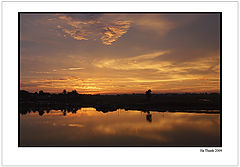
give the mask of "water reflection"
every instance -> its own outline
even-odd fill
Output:
[[[75,108],[70,110],[66,109],[60,110],[47,110],[31,111],[26,114],[20,115],[20,142],[21,146],[220,146],[220,114],[192,113],[183,113],[179,112],[175,113],[169,112],[162,112],[146,111],[144,112],[133,110],[126,111],[122,109],[119,109],[113,112],[100,112],[93,108],[83,108],[79,109]]]
[[[148,111],[146,116],[146,120],[150,122],[152,122],[152,113],[151,115],[149,111]]]

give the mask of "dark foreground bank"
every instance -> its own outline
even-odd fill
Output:
[[[46,93],[42,92],[36,93],[31,93],[22,90],[20,93],[19,105],[20,109],[20,113],[24,114],[33,111],[49,111],[50,109],[61,110],[65,110],[68,112],[75,112],[79,109],[83,107],[91,107],[96,108],[97,111],[105,112],[116,111],[117,109],[134,110],[138,110],[146,112],[148,111],[173,112],[196,112],[215,113],[219,113],[221,106],[221,98],[220,94],[216,93],[210,93],[212,94],[204,93],[198,94],[194,93],[178,94],[151,94],[150,96],[145,94],[132,94],[110,95],[89,95],[79,94],[75,91],[66,93],[54,94]]]

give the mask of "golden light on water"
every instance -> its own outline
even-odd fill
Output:
[[[63,111],[52,110],[48,113],[38,116],[38,112],[25,115],[21,115],[21,136],[22,146],[26,143],[33,145],[86,145],[98,145],[102,146],[107,145],[132,145],[130,146],[139,145],[143,146],[146,145],[189,145],[193,146],[202,145],[218,145],[220,141],[219,135],[220,135],[220,114],[188,113],[180,113],[158,112],[150,111],[152,118],[152,122],[147,121],[146,118],[147,113],[133,110],[126,111],[122,109],[118,109],[117,111],[104,113],[93,108],[82,108],[75,113],[67,112],[65,116],[63,116]],[[36,132],[34,136],[31,132],[32,130]]]

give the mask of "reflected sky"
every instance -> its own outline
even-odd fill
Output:
[[[116,111],[105,113],[97,111],[93,108],[83,108],[74,113],[66,113],[65,117],[61,111],[53,110],[41,116],[37,112],[24,115],[20,115],[20,146],[220,146],[220,114],[188,113],[181,113],[155,112],[127,111],[120,109]]]

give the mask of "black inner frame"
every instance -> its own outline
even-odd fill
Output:
[[[20,141],[20,92],[20,15],[23,14],[107,14],[134,14],[219,14],[220,16],[220,35],[219,33],[220,41],[220,143],[219,147],[222,147],[222,12],[18,12],[18,147],[200,147],[201,149],[201,146],[152,146],[63,146],[21,146]],[[212,146],[203,146],[206,147],[214,147]]]

